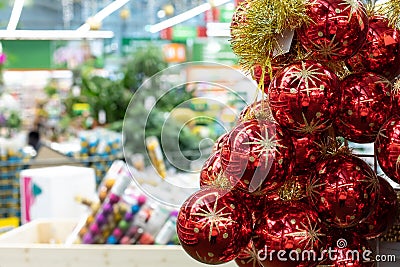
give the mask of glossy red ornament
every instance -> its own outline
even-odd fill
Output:
[[[395,182],[400,183],[400,118],[397,114],[388,120],[382,127],[379,132],[377,139],[375,143],[375,148],[377,152],[377,159],[381,168],[386,175]]]
[[[317,256],[312,256],[308,259],[302,259],[301,255],[304,250],[317,252],[323,246],[326,233],[323,223],[319,220],[318,215],[309,205],[299,202],[287,201],[289,202],[278,202],[269,207],[262,217],[257,220],[254,227],[254,234],[253,238],[254,245],[259,254],[259,259],[264,267],[271,266],[296,266],[303,262],[315,261]],[[288,260],[286,262],[277,257],[277,252],[283,249],[286,253],[284,257]]]
[[[322,155],[323,135],[319,134],[320,135],[306,135],[300,138],[296,137],[292,137],[292,139],[295,151],[295,157],[296,159],[294,168],[296,172],[307,172],[311,168],[318,162]]]
[[[342,267],[346,267],[350,266],[355,267],[369,267],[374,266],[374,252],[366,239],[358,234],[357,232],[351,231],[339,231],[335,230],[335,231],[329,234],[328,239],[326,246],[319,257],[324,258],[319,262],[318,266]]]
[[[325,130],[330,126],[338,107],[340,97],[339,82],[337,76],[330,70],[321,64],[314,61],[307,60],[299,62],[295,62],[289,65],[276,75],[271,83],[269,90],[269,100],[271,109],[274,117],[281,126],[288,129],[297,136],[302,136],[306,134],[315,134]]]
[[[351,155],[341,155],[339,154],[320,161],[315,168],[315,173],[310,182],[307,188],[310,204],[314,206],[322,219],[331,226],[345,228],[357,225],[360,221],[365,220],[376,206],[379,192],[379,182],[375,173],[368,164],[358,157]]]
[[[240,252],[238,256],[235,260],[235,263],[240,267],[262,267],[261,263],[258,259],[258,252],[254,246],[253,242],[251,239],[247,247]]]
[[[338,133],[350,141],[358,143],[369,143],[374,142],[380,128],[390,116],[392,108],[391,84],[387,79],[380,75],[369,72],[365,73],[349,75],[341,82],[342,96],[337,118],[335,123]]]
[[[250,239],[250,235],[252,224],[252,220],[250,215],[242,203],[237,200],[231,191],[222,189],[206,188],[195,193],[185,201],[181,208],[177,218],[177,231],[178,237],[183,248],[191,257],[200,262],[208,264],[221,264],[232,260],[237,257],[240,251],[246,247]]]
[[[269,192],[272,192],[282,186],[287,176],[291,174],[294,158],[294,153],[290,136],[281,129],[281,127],[274,122],[262,120],[257,120],[253,119],[241,123],[232,130],[227,141],[221,150],[221,163],[227,177],[235,188],[243,191],[257,195],[264,195]]]
[[[347,64],[353,72],[369,71],[377,73],[382,75],[389,79],[393,78],[400,72],[400,31],[396,30],[388,25],[388,21],[385,17],[375,16],[369,19],[369,28],[366,41],[358,53],[353,57],[347,60]]]
[[[272,201],[276,201],[280,199],[278,193],[265,195],[255,195],[249,194],[239,190],[234,190],[233,192],[238,200],[239,201],[246,205],[248,211],[251,213],[253,221],[254,221],[260,216],[264,213],[267,208],[267,207]]]
[[[307,14],[310,19],[310,23],[306,24],[297,31],[299,40],[304,48],[320,59],[327,60],[342,60],[350,57],[357,53],[365,41],[368,30],[368,17],[364,6],[360,0],[315,0],[308,9]]]
[[[261,120],[274,121],[269,103],[267,100],[262,100],[264,101],[259,101],[255,103],[249,105],[243,109],[239,115],[238,120],[240,122],[255,119]]]
[[[221,160],[219,150],[210,156],[206,161],[203,166],[200,173],[200,188],[204,188],[210,186],[215,188],[232,189],[232,185],[231,185],[229,180],[225,176],[221,166]]]
[[[368,239],[376,238],[383,234],[390,228],[391,228],[394,222],[397,217],[398,206],[397,195],[395,191],[391,185],[382,177],[378,176],[380,188],[379,197],[376,208],[372,212],[370,216],[362,223],[357,226],[356,231],[361,234]]]
[[[221,150],[222,146],[226,141],[228,138],[228,133],[225,133],[221,135],[215,142],[213,146],[212,151],[214,153]]]

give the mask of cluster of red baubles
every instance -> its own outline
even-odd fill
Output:
[[[393,224],[393,212],[398,206],[396,192],[384,178],[378,176],[366,162],[342,148],[335,147],[337,141],[326,137],[333,132],[349,141],[357,143],[375,143],[378,161],[385,174],[394,181],[400,182],[400,116],[391,116],[399,111],[399,92],[393,89],[393,80],[400,72],[400,32],[389,27],[386,18],[375,16],[369,18],[363,4],[356,0],[316,0],[307,13],[313,22],[298,30],[296,35],[303,48],[312,54],[313,60],[292,61],[284,66],[273,66],[274,78],[265,82],[268,100],[258,102],[249,106],[240,114],[237,126],[217,140],[213,153],[204,165],[201,174],[201,190],[192,195],[183,205],[178,216],[177,226],[178,236],[185,251],[196,260],[210,264],[218,264],[234,260],[240,266],[313,266],[319,263],[332,266],[371,266],[371,262],[343,257],[344,253],[339,253],[335,260],[324,258],[307,261],[300,259],[278,260],[270,251],[285,251],[288,255],[292,252],[315,251],[319,255],[324,249],[331,248],[343,252],[350,250],[364,251],[369,248],[367,239],[379,237]],[[353,73],[341,79],[324,63],[342,60]],[[232,23],[246,23],[243,19]],[[256,69],[255,74],[260,74],[260,68]],[[344,240],[347,244],[340,244]]]

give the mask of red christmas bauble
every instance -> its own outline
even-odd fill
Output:
[[[228,133],[225,133],[221,135],[215,142],[213,146],[212,151],[214,153],[221,150],[222,146],[226,141],[228,138]]]
[[[388,120],[382,127],[379,132],[377,139],[375,143],[375,147],[377,152],[377,159],[381,168],[386,175],[395,182],[400,183],[400,118],[397,114]]]
[[[253,119],[239,124],[231,131],[228,141],[223,146],[221,150],[221,163],[227,177],[235,188],[243,191],[258,195],[265,195],[266,193],[274,191],[284,184],[285,178],[291,174],[294,158],[294,153],[290,136],[283,131],[280,126],[274,122],[262,120],[257,120]]]
[[[378,176],[380,188],[379,197],[376,208],[372,212],[370,216],[362,223],[358,225],[356,231],[364,236],[365,238],[370,239],[378,237],[387,231],[393,224],[395,220],[398,209],[397,195],[395,191],[391,185],[382,177]]]
[[[337,110],[340,98],[339,82],[337,76],[330,70],[321,64],[314,61],[306,60],[300,62],[296,62],[289,65],[276,75],[271,83],[269,90],[269,100],[271,109],[274,117],[281,126],[287,128],[296,135],[301,136],[305,134],[314,134],[325,130],[329,127],[334,116]]]
[[[354,74],[347,77],[341,82],[342,96],[335,125],[340,135],[353,142],[360,143],[369,143],[374,142],[380,128],[390,116],[392,108],[391,88],[391,84],[385,77],[369,72],[368,73]]]
[[[229,180],[225,176],[221,166],[221,160],[219,150],[210,156],[206,161],[203,166],[200,173],[200,188],[210,187],[228,189],[232,189],[232,185],[231,185]]]
[[[317,252],[324,245],[325,227],[319,219],[317,214],[309,205],[299,202],[287,201],[289,202],[278,202],[269,207],[262,217],[257,220],[254,227],[254,234],[252,239],[255,247],[259,254],[259,259],[264,267],[269,266],[297,266],[302,262],[306,262],[314,260],[314,258],[306,259],[300,258],[304,250]],[[277,258],[277,251],[282,251],[286,252],[284,257],[287,261]]]
[[[353,56],[361,47],[364,44],[368,30],[368,17],[364,6],[360,0],[317,0],[312,2],[306,13],[310,18],[311,22],[305,25],[297,31],[299,40],[305,49],[311,52],[318,58],[326,60],[342,60]]]
[[[385,17],[376,16],[369,19],[369,28],[366,41],[358,53],[353,57],[347,60],[347,64],[353,72],[368,71],[374,72],[382,75],[389,79],[393,78],[400,72],[400,31],[396,30],[388,25],[388,21]]]
[[[238,190],[234,190],[233,192],[238,200],[245,204],[247,208],[247,210],[251,213],[253,220],[254,221],[262,215],[270,204],[280,200],[279,191],[279,190],[273,191],[275,192],[270,192],[266,195],[257,195],[246,193],[242,191]]]
[[[240,252],[238,256],[235,260],[235,263],[240,267],[263,267],[261,263],[258,258],[258,252],[254,246],[253,242],[251,239],[247,247]]]
[[[344,228],[357,225],[360,221],[365,220],[376,206],[379,192],[379,182],[375,173],[368,164],[358,157],[351,155],[339,155],[332,156],[320,161],[316,166],[315,173],[307,187],[307,192],[310,203],[314,206],[321,217],[324,221],[332,226]]]
[[[367,240],[363,237],[359,235],[356,232],[338,231],[337,230],[331,234],[329,234],[328,239],[326,246],[321,254],[321,258],[323,258],[318,265],[319,266],[342,267],[346,267],[350,266],[355,267],[367,267],[374,266],[374,252],[371,248]]]
[[[238,121],[241,122],[254,119],[272,121],[274,121],[270,107],[269,102],[266,100],[262,100],[264,101],[259,101],[253,104],[251,104],[244,108],[239,115]]]
[[[192,258],[203,263],[210,264],[221,264],[233,260],[242,249],[246,247],[250,239],[250,235],[252,224],[252,220],[244,205],[235,198],[231,191],[222,189],[206,188],[195,193],[185,201],[180,210],[177,219],[177,231],[178,237],[183,248]]]
[[[323,136],[321,134],[317,135],[306,135],[300,138],[296,137],[292,137],[292,139],[295,151],[296,160],[294,168],[296,172],[307,172],[307,170],[311,168],[318,162],[322,155]]]

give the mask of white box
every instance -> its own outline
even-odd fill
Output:
[[[95,173],[93,169],[89,168],[69,166],[54,167],[34,169],[30,169],[21,171],[20,176],[21,208],[21,216],[22,224],[36,219],[45,218],[79,218],[85,213],[85,207],[75,201],[75,196],[84,196],[90,198],[95,195],[96,186]]]
[[[77,221],[69,220],[36,220],[4,234],[0,238],[0,267],[21,267],[25,266],[34,267],[93,267],[108,267],[112,266],[127,267],[204,267],[209,265],[202,264],[194,260],[184,252],[180,246],[136,245],[74,245],[66,246],[57,242],[63,242],[73,230]],[[225,267],[234,267],[237,265],[233,262],[218,266]],[[56,242],[55,244],[47,244],[50,242]]]

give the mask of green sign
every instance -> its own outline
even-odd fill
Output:
[[[132,38],[124,37],[122,40],[122,52],[124,55],[131,54],[135,53],[138,50],[146,48],[151,45],[155,46],[156,47],[160,47],[165,44],[170,43],[170,41],[166,40],[155,39],[145,38]]]
[[[53,46],[50,40],[2,40],[3,51],[7,56],[7,63],[6,67],[9,69],[52,69],[52,64]]]
[[[232,18],[235,11],[235,7],[232,5],[224,5],[218,10],[220,11],[219,20],[221,22],[223,22],[227,23],[232,21]]]
[[[198,35],[197,28],[193,26],[179,25],[177,25],[172,28],[172,40],[177,41],[184,41],[188,39],[192,39],[197,37]]]
[[[236,65],[238,61],[237,56],[233,52],[230,45],[228,38],[215,38],[211,39],[198,39],[193,42],[192,59],[194,61],[202,61],[215,62],[228,65]]]

